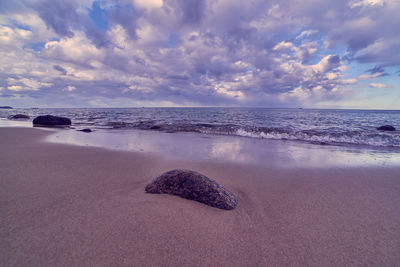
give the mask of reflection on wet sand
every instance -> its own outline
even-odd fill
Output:
[[[242,141],[241,143],[238,137],[237,140],[233,140],[230,142],[226,142],[217,141],[212,144],[212,147],[209,153],[208,153],[210,158],[221,159],[222,159],[241,162],[249,162],[253,161],[251,155],[242,152],[243,150],[243,146]]]
[[[0,127],[32,127],[32,121],[22,120],[16,120],[0,119]]]
[[[367,165],[382,166],[389,166],[400,165],[400,155],[399,151],[381,150],[376,150],[369,148],[318,145],[289,141],[273,140],[228,136],[217,136],[188,133],[165,133],[149,131],[133,130],[98,130],[90,134],[69,130],[59,130],[47,139],[52,142],[101,147],[129,151],[158,153],[170,158],[200,160],[216,160],[250,164],[260,164],[264,166],[291,167],[304,167],[363,166]]]

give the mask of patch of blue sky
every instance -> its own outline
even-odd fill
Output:
[[[382,67],[389,76],[393,76],[395,77],[400,75],[400,69],[399,71],[398,67],[390,66],[388,67]],[[399,80],[398,83],[400,82]]]
[[[106,15],[106,10],[102,9],[100,5],[99,1],[95,1],[92,3],[92,7],[93,8],[89,9],[89,16],[96,26],[97,29],[100,30],[106,31],[109,27],[109,25],[105,15]]]
[[[25,30],[29,31],[33,31],[32,30],[29,26],[22,24],[17,21],[13,19],[9,19],[8,21],[9,21],[11,25],[10,26]]]
[[[324,48],[324,55],[336,55],[340,56],[342,60],[345,60],[347,51],[347,47],[344,45],[336,45],[328,48]],[[320,45],[321,47],[325,47],[324,40],[321,39]]]
[[[23,46],[23,49],[31,49],[37,52],[41,51],[45,46],[46,42],[36,42],[34,43],[28,43]]]
[[[398,76],[398,74],[394,73],[392,75],[390,72],[388,76],[382,76],[378,78],[380,78],[379,81],[381,83],[389,85],[398,89],[400,89],[400,80]]]
[[[167,47],[174,47],[177,43],[178,45],[179,38],[179,34],[172,32],[170,34],[169,32],[168,38],[166,44]]]
[[[357,76],[365,74],[369,74],[367,71],[374,68],[377,65],[375,64],[369,63],[365,63],[361,64],[356,61],[349,61],[346,63],[345,61],[345,64],[348,68],[345,70],[343,72],[344,75],[349,78],[357,77]]]

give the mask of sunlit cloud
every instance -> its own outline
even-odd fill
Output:
[[[377,88],[392,88],[393,86],[387,84],[377,83],[370,83],[370,87]]]

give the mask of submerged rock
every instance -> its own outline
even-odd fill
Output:
[[[396,129],[396,128],[390,125],[385,125],[378,127],[377,130],[384,131],[395,131]]]
[[[23,119],[30,119],[30,116],[23,114],[15,114],[17,115],[13,115],[9,117],[10,120]]]
[[[89,128],[84,128],[86,129],[77,130],[82,132],[89,133],[93,131]]]
[[[215,181],[197,172],[186,170],[176,169],[164,173],[155,179],[149,184],[146,186],[145,191],[148,193],[163,193],[175,195],[191,200],[194,200],[208,205],[214,207],[227,210],[230,210],[235,208],[238,202],[235,196]]]
[[[71,121],[69,118],[63,117],[59,117],[50,115],[46,115],[44,116],[40,116],[36,117],[33,121],[33,126],[64,126],[71,125]]]

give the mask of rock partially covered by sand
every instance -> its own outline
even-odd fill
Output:
[[[63,117],[59,117],[50,115],[46,115],[44,116],[40,116],[36,117],[33,121],[33,125],[36,126],[64,126],[71,125],[71,121],[69,118]]]
[[[17,120],[23,119],[27,119],[31,118],[27,115],[23,114],[15,114],[17,115],[13,115],[8,118],[11,120]]]
[[[175,195],[191,200],[193,200],[218,208],[228,210],[234,209],[236,206],[238,201],[235,196],[215,181],[199,173],[193,171],[187,170],[176,169],[164,173],[146,186],[145,191],[148,193],[163,193]]]
[[[379,127],[378,126],[377,130],[386,131],[394,131],[396,130],[395,127],[394,127],[390,125],[384,125]]]
[[[94,132],[89,128],[85,128],[85,129],[78,130],[76,131],[86,132],[84,133],[89,133]]]

